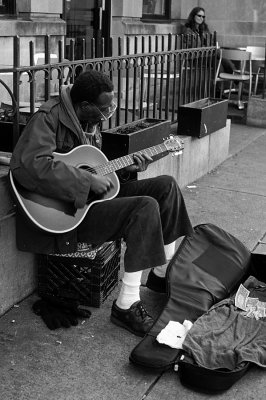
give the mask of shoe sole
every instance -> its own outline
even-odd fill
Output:
[[[111,315],[110,319],[112,323],[113,323],[118,326],[122,327],[127,330],[134,334],[135,335],[139,337],[144,337],[145,335],[146,334],[141,332],[135,331],[122,322],[118,319]]]

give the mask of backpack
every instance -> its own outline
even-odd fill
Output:
[[[184,320],[189,320],[194,324],[215,306],[224,300],[232,297],[237,289],[251,274],[261,281],[266,281],[266,256],[253,254],[246,248],[242,242],[224,230],[215,225],[208,223],[195,226],[193,234],[184,238],[168,266],[166,277],[168,299],[166,305],[148,333],[131,352],[129,359],[135,365],[160,371],[166,370],[170,368],[177,370],[182,384],[202,392],[213,393],[226,390],[245,374],[251,362],[243,362],[236,368],[230,371],[224,368],[216,369],[205,368],[201,365],[198,365],[188,352],[170,347],[157,341],[157,336],[169,321],[176,321],[182,324]]]

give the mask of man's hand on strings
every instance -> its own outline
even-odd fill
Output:
[[[133,156],[134,162],[135,162],[134,164],[127,167],[124,169],[130,172],[140,172],[145,171],[148,167],[148,166],[153,160],[148,154],[144,153],[135,153]]]

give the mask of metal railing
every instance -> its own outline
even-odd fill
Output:
[[[6,87],[12,99],[12,109],[6,110],[2,103],[2,120],[12,121],[13,128],[12,148],[17,143],[21,130],[21,125],[37,110],[40,103],[58,94],[62,84],[73,83],[76,77],[83,71],[90,68],[99,70],[107,74],[114,83],[117,102],[117,113],[101,128],[106,129],[143,118],[170,119],[173,124],[178,121],[178,106],[206,97],[213,97],[213,80],[215,72],[216,46],[197,48],[178,49],[164,50],[90,59],[68,60],[63,59],[63,43],[59,40],[58,47],[58,59],[51,60],[50,39],[47,35],[45,42],[44,64],[36,66],[34,60],[35,50],[34,43],[30,42],[29,51],[30,66],[20,66],[20,37],[14,37],[14,60],[12,68],[2,68],[1,72],[13,73],[13,88]],[[22,94],[28,93],[28,107],[25,106],[25,99]],[[1,149],[1,132],[0,134],[0,151]]]
[[[103,38],[96,40],[95,38],[67,37],[65,53],[67,58],[71,60],[80,59],[84,59],[104,57],[113,55],[132,54],[151,52],[166,51],[199,47],[201,46],[201,41],[198,35],[184,34],[170,34],[152,35],[126,35],[115,40],[111,37],[107,40]],[[204,46],[215,46],[217,41],[217,32],[212,32],[214,33],[207,34],[204,41]]]

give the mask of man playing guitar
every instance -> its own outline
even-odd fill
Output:
[[[192,228],[181,192],[173,177],[165,175],[143,180],[130,180],[120,184],[114,196],[106,201],[96,201],[84,214],[80,222],[71,229],[60,230],[46,229],[33,223],[20,207],[17,214],[17,245],[19,250],[45,254],[75,252],[79,241],[97,244],[122,238],[126,244],[126,250],[124,258],[124,273],[118,298],[114,301],[111,312],[111,321],[139,336],[144,336],[153,324],[153,320],[146,310],[140,298],[140,290],[141,274],[144,269],[151,268],[146,285],[151,289],[161,292],[166,292],[165,277],[167,262],[175,251],[175,241],[178,237],[192,233]],[[14,150],[10,165],[12,179],[22,188],[32,193],[62,202],[71,210],[79,210],[85,208],[89,198],[100,198],[114,190],[115,182],[110,175],[98,174],[88,169],[67,162],[55,156],[56,152],[63,155],[87,144],[100,149],[101,138],[98,128],[100,121],[109,119],[115,111],[113,84],[105,74],[94,70],[88,70],[77,77],[72,85],[62,86],[59,98],[51,99],[44,103],[28,122]],[[143,151],[133,155],[133,164],[122,169],[122,174],[144,171],[153,160],[151,156]],[[63,214],[72,214],[68,210]]]

